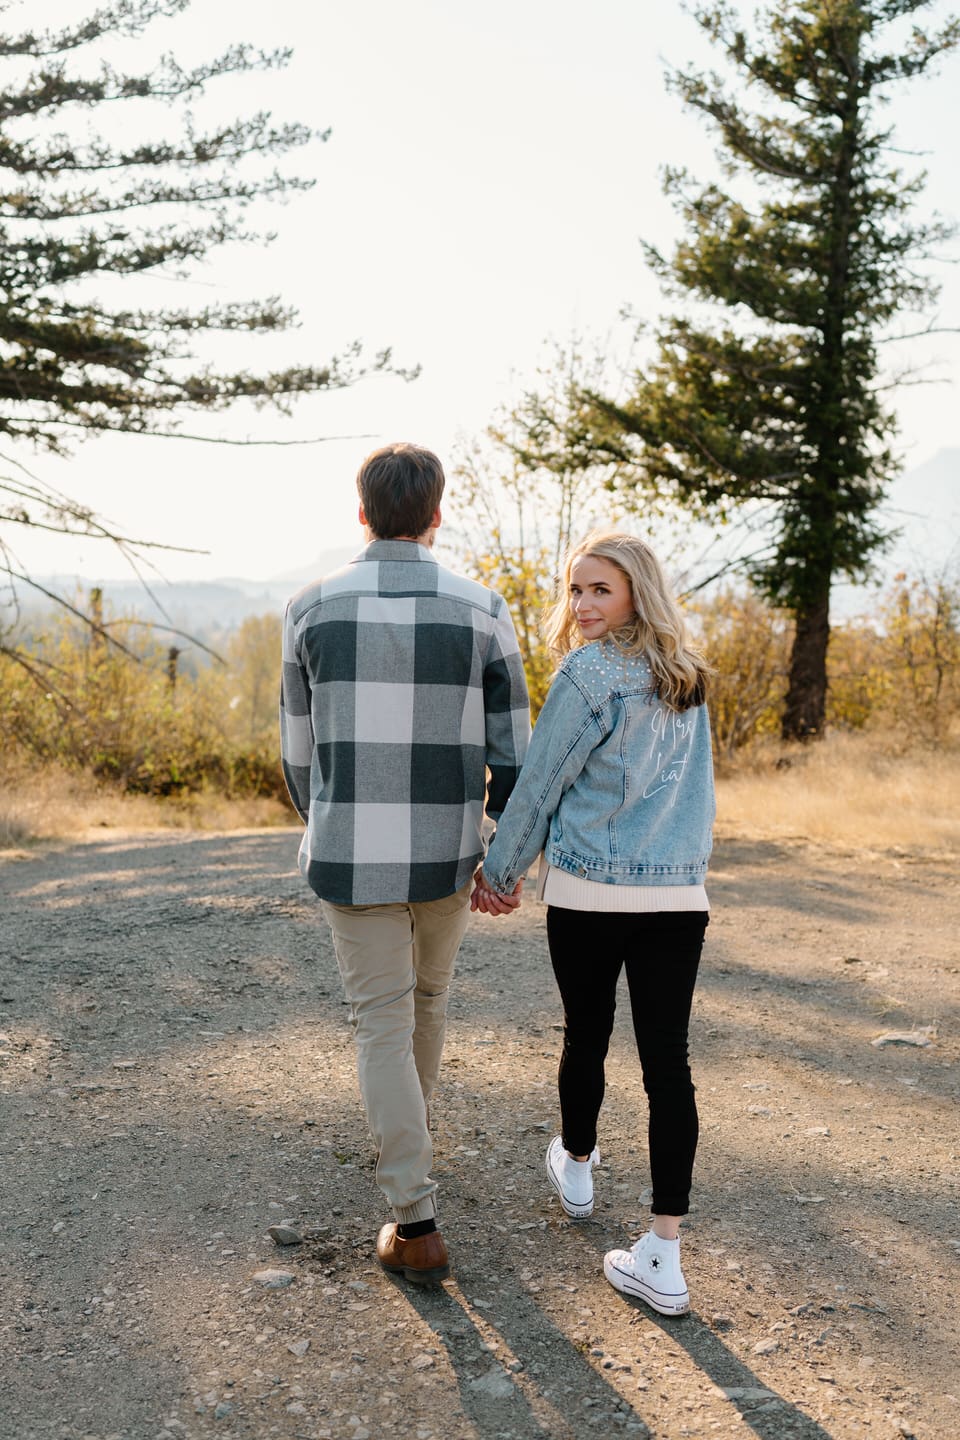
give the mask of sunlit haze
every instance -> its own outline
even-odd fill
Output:
[[[279,293],[301,311],[302,328],[279,339],[236,341],[210,355],[251,367],[323,361],[358,337],[372,354],[389,345],[399,365],[423,367],[414,383],[384,376],[298,404],[292,419],[245,407],[220,417],[184,418],[184,430],[240,441],[338,437],[316,445],[242,448],[175,439],[110,437],[81,444],[67,461],[22,450],[15,457],[37,476],[105,514],[129,535],[204,549],[204,557],[165,556],[160,565],[167,578],[270,577],[302,567],[322,551],[359,542],[353,479],[361,456],[384,440],[406,438],[429,445],[450,462],[459,436],[475,436],[533,375],[550,338],[616,344],[618,310],[625,304],[652,320],[667,307],[643,262],[639,238],[669,247],[677,224],[660,191],[660,166],[682,164],[703,179],[716,169],[711,136],[664,88],[664,63],[717,65],[694,23],[678,6],[631,0],[510,0],[468,6],[433,0],[351,0],[350,4],[197,0],[184,16],[152,25],[125,63],[145,69],[151,53],[173,52],[185,65],[237,41],[295,48],[285,72],[214,83],[198,115],[269,109],[332,134],[283,161],[286,169],[317,179],[313,190],[281,206],[258,206],[254,221],[279,233],[276,242],[219,253],[189,281],[125,285],[126,304],[201,302]],[[888,112],[897,134],[906,167],[926,166],[930,179],[918,213],[957,214],[955,140],[960,124],[960,57],[953,56],[933,78],[897,92]],[[898,399],[905,462],[912,468],[960,442],[957,415],[958,337],[946,334],[888,348],[891,366],[937,362],[928,374],[945,383],[904,388]],[[14,538],[23,561],[37,573],[122,574],[121,559],[101,545],[24,534]],[[56,22],[79,7],[34,0],[5,10],[6,31]],[[942,263],[941,325],[960,324],[960,274]],[[951,8],[937,2],[922,17],[934,26]],[[122,123],[118,112],[88,120],[105,130]]]

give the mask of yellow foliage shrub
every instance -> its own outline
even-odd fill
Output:
[[[259,797],[291,817],[279,763],[276,717],[281,619],[271,615],[248,619],[223,645],[223,660],[198,665],[193,650],[173,651],[136,621],[106,621],[99,631],[70,616],[54,617],[28,647],[0,649],[0,738],[4,763],[45,765],[55,774],[85,775],[128,794],[174,798],[180,803],[198,795],[229,801]],[[832,731],[869,733],[885,754],[902,755],[919,745],[946,748],[960,736],[960,601],[956,587],[900,578],[878,607],[876,621],[856,620],[833,627],[829,656],[828,724]],[[687,605],[691,625],[717,673],[709,697],[719,769],[749,771],[736,758],[754,749],[761,769],[789,760],[776,745],[786,684],[793,622],[751,593],[728,588]],[[473,573],[504,595],[512,610],[528,678],[534,716],[543,704],[554,666],[539,634],[540,615],[551,590],[555,556],[533,545],[513,552],[494,534],[491,554],[474,556]]]
[[[207,666],[195,674],[177,672],[180,652],[160,645],[132,621],[109,623],[100,633],[70,616],[56,617],[30,648],[0,654],[0,732],[8,749],[42,762],[54,762],[114,783],[127,792],[176,797],[209,789],[228,797],[257,795],[285,799],[276,738],[276,703],[280,621],[271,616],[249,621],[228,642],[226,662]]]

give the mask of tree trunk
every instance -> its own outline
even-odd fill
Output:
[[[796,612],[796,630],[791,656],[789,684],[781,726],[782,739],[789,741],[806,741],[821,737],[824,731],[827,684],[826,662],[829,637],[829,580],[822,595]]]
[[[858,437],[849,430],[850,395],[846,361],[846,347],[850,308],[850,244],[853,227],[852,189],[859,134],[860,35],[842,58],[849,82],[840,110],[841,127],[834,171],[829,184],[825,219],[829,241],[829,265],[825,280],[821,341],[816,363],[819,374],[817,403],[811,408],[807,434],[818,460],[805,506],[809,529],[803,561],[804,582],[794,604],[796,628],[781,733],[784,740],[805,741],[823,736],[825,721],[830,587],[836,564],[835,541],[839,501],[848,482],[849,455],[857,450]]]

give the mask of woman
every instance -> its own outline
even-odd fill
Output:
[[[539,894],[546,901],[549,950],[564,1009],[564,1033],[558,1080],[563,1131],[549,1145],[545,1168],[567,1214],[582,1218],[592,1213],[598,1117],[604,1094],[604,1064],[614,1019],[616,988],[621,969],[625,968],[648,1107],[653,1226],[630,1250],[613,1250],[604,1257],[604,1273],[617,1290],[641,1297],[662,1314],[677,1315],[689,1310],[689,1295],[680,1265],[678,1233],[687,1208],[699,1125],[687,1051],[689,1015],[708,914],[705,880],[715,810],[708,715],[704,704],[708,667],[692,643],[657,559],[642,540],[620,532],[596,532],[575,547],[565,561],[561,593],[547,616],[546,637],[562,659],[537,724],[526,760],[479,875],[472,907],[497,913],[542,849]]]

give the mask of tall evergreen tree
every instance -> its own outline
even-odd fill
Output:
[[[683,171],[667,171],[666,188],[684,219],[685,235],[669,258],[648,247],[646,256],[671,293],[727,307],[728,323],[703,321],[704,306],[660,325],[655,358],[623,405],[589,395],[569,439],[576,450],[618,456],[631,483],[711,514],[742,502],[766,501],[774,515],[772,552],[753,568],[753,579],[768,596],[794,613],[796,626],[782,727],[785,738],[802,739],[823,732],[830,593],[835,576],[862,578],[883,539],[876,510],[897,464],[890,448],[896,420],[881,398],[879,347],[897,316],[928,307],[938,288],[918,265],[951,230],[940,222],[921,224],[909,218],[924,177],[908,178],[897,168],[880,108],[890,86],[922,75],[960,40],[960,25],[955,19],[933,34],[905,23],[931,0],[773,0],[751,35],[726,4],[701,6],[694,17],[745,83],[734,94],[717,77],[688,70],[671,76],[681,100],[712,122],[721,140],[722,180],[699,187]]]
[[[211,81],[228,75],[255,74],[285,65],[290,52],[263,53],[238,43],[207,64],[184,70],[167,54],[137,73],[122,73],[98,57],[116,38],[138,38],[153,21],[179,15],[191,0],[109,0],[59,29],[0,34],[0,58],[10,76],[0,88],[0,433],[61,453],[74,433],[111,431],[170,433],[185,412],[222,410],[243,397],[285,408],[291,397],[348,385],[363,370],[358,348],[325,363],[263,373],[205,365],[194,353],[197,339],[219,332],[265,333],[285,330],[297,317],[276,298],[195,308],[127,308],[97,297],[95,286],[113,296],[112,278],[180,274],[225,243],[263,240],[244,226],[241,213],[255,200],[309,187],[312,182],[264,171],[263,157],[282,156],[313,138],[302,124],[273,124],[267,112],[201,130],[185,112],[175,134],[140,138],[140,128],[157,117],[150,100],[172,106],[196,100]],[[112,141],[87,132],[75,139],[66,130],[81,130],[84,110],[109,119]],[[28,520],[25,497],[12,496],[1,518]],[[386,351],[371,362],[375,369],[389,365]],[[117,124],[128,111],[134,128]]]

